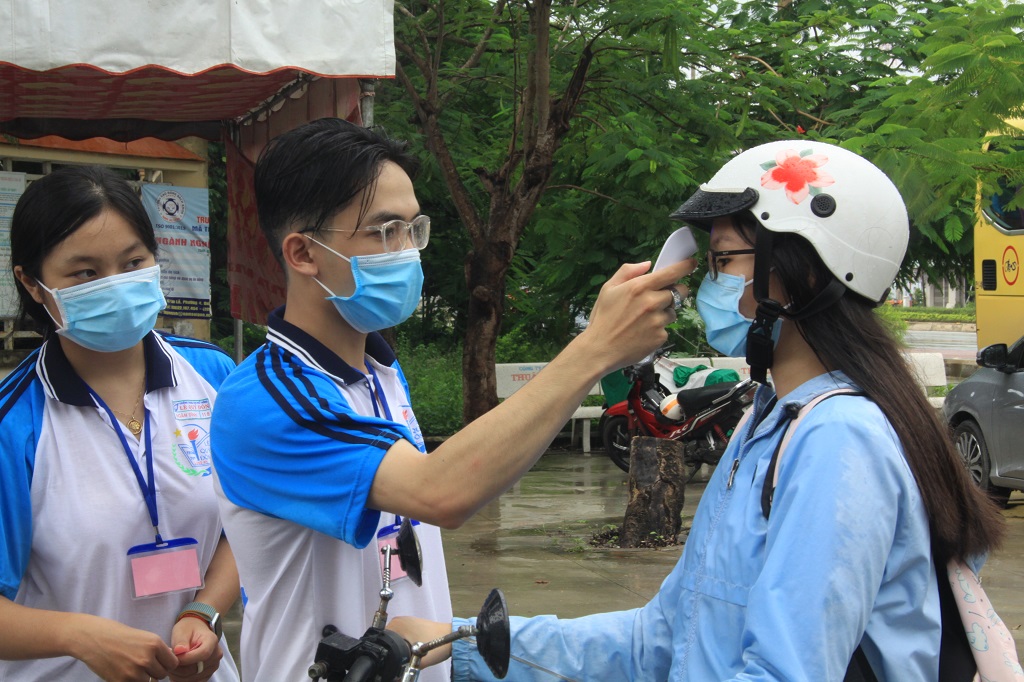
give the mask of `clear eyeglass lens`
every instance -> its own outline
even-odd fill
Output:
[[[420,215],[411,224],[413,246],[418,249],[422,250],[426,247],[429,241],[430,229],[430,217]]]
[[[376,228],[380,235],[384,246],[385,252],[390,253],[401,251],[411,246],[420,250],[426,247],[429,240],[430,224],[430,218],[426,216],[418,216],[411,223],[396,219],[383,224]]]
[[[408,230],[408,226],[403,221],[396,220],[386,223],[380,227],[380,231],[386,252],[392,252],[401,250],[407,240]]]

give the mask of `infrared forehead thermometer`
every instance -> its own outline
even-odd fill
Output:
[[[656,261],[652,271],[656,271],[664,267],[677,263],[694,255],[697,250],[697,243],[688,227],[681,227],[671,234],[666,240]]]
[[[693,256],[697,250],[697,244],[689,228],[685,227],[680,227],[667,238],[655,263],[652,272],[679,262]],[[653,361],[655,353],[652,353],[639,362],[643,364]]]

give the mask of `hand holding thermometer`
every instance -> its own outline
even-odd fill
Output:
[[[665,241],[653,268],[653,272],[691,257],[697,252],[697,243],[689,228],[684,226],[673,232]],[[654,352],[645,358],[640,362],[651,362],[654,358]],[[677,308],[681,305],[681,298],[677,295],[673,297]]]

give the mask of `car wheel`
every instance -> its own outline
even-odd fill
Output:
[[[991,461],[985,440],[980,428],[974,421],[966,420],[958,425],[954,432],[955,445],[961,459],[973,482],[990,495],[994,501],[1002,506],[1006,505],[1010,493],[1009,489],[993,485],[990,479],[991,471]]]
[[[602,439],[605,450],[612,461],[622,470],[629,473],[630,450],[632,435],[629,431],[627,417],[620,415],[616,415],[608,418],[602,426]]]

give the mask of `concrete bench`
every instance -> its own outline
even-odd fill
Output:
[[[947,386],[947,378],[945,360],[940,352],[906,352],[905,355],[918,382],[926,396],[929,389]],[[944,396],[927,398],[930,405],[934,408],[941,411],[945,400]]]
[[[506,399],[540,372],[547,363],[502,363],[496,364],[496,372],[497,394],[499,399]],[[591,420],[600,418],[605,408],[598,406],[582,406],[577,407],[570,419],[571,429],[571,438],[573,443],[577,442],[577,424],[580,428],[580,433],[582,440],[583,451],[587,453],[591,452]],[[599,382],[591,388],[589,395],[604,395]]]
[[[926,395],[929,389],[947,386],[947,378],[944,358],[940,352],[924,352],[906,351],[905,356],[919,385]],[[673,371],[676,366],[686,366],[691,367],[702,365],[717,369],[732,369],[737,371],[741,378],[749,378],[750,370],[744,359],[720,357],[710,358],[684,358],[668,357],[659,359],[656,368],[663,383],[670,388],[677,388],[673,378]],[[934,408],[941,410],[945,397],[929,397],[928,402]]]

